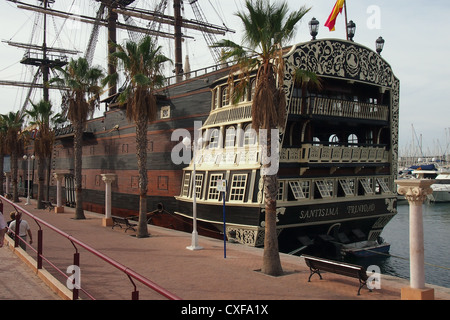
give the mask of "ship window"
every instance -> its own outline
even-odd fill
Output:
[[[330,146],[331,145],[338,146],[339,141],[339,137],[335,134],[331,135],[329,138],[329,142],[331,142]]]
[[[378,178],[376,179],[377,183],[377,189],[380,189],[381,187],[382,192],[387,193],[391,192],[390,191],[389,187],[388,187],[385,179],[389,179],[387,178]]]
[[[315,182],[315,183],[320,194],[322,198],[327,198],[332,197],[333,191],[333,181],[331,180],[319,180]]]
[[[208,194],[208,199],[213,200],[219,200],[219,197],[220,193],[217,189],[217,184],[218,180],[221,180],[223,175],[221,174],[211,174],[210,179]]]
[[[244,199],[246,184],[247,178],[247,174],[234,174],[232,179],[230,191],[230,196],[229,201],[243,201]]]
[[[190,175],[191,177],[190,173],[185,173],[183,184],[182,196],[186,196],[187,197],[189,193]]]
[[[231,126],[226,129],[225,146],[226,147],[233,147],[235,146],[236,134],[236,130],[234,126]]]
[[[303,189],[301,184],[300,181],[289,181],[289,184],[295,198],[295,199],[299,200],[300,199],[304,199],[306,198],[304,192],[303,194]]]
[[[313,137],[313,143],[314,141],[313,146],[320,146],[320,139],[317,137]]]
[[[354,181],[353,179],[339,179],[339,182],[346,196],[353,196],[355,192],[355,188]]]
[[[284,198],[284,188],[285,182],[283,181],[279,181],[279,185],[278,189],[277,198],[278,201],[282,201]]]
[[[348,137],[348,143],[351,144],[357,144],[358,142],[358,137],[354,134],[350,134]]]
[[[372,194],[374,193],[370,182],[370,179],[360,179],[360,182],[364,190],[365,194]]]
[[[256,144],[256,139],[257,135],[255,130],[252,128],[251,124],[248,124],[245,130],[244,137],[244,145],[252,145]]]
[[[201,193],[203,182],[203,175],[201,174],[196,174],[195,177],[195,186],[196,198],[200,198],[201,197]]]
[[[227,86],[223,86],[222,89],[222,102],[221,106],[223,107],[228,105],[229,103],[229,99],[228,88]]]
[[[217,108],[218,104],[217,94],[218,90],[217,88],[212,91],[212,110],[218,109]]]
[[[310,181],[301,181],[302,191],[305,196],[306,199],[309,199],[310,197]]]
[[[241,84],[241,82],[237,83],[234,90],[234,94],[236,97],[239,93],[240,94],[239,98],[239,102],[243,102],[247,100],[248,94],[248,85],[246,81],[242,82]]]
[[[368,131],[366,134],[366,143],[369,144],[373,144],[373,131]]]
[[[209,142],[210,140],[209,147],[210,149],[215,148],[217,148],[219,144],[219,130],[216,128],[211,131]]]
[[[255,91],[256,84],[256,80],[255,78],[251,80],[251,88],[249,101],[252,101],[253,99],[253,98]]]
[[[161,108],[161,113],[160,118],[163,119],[170,118],[170,106],[164,106],[162,107]]]

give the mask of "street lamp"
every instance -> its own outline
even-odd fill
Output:
[[[197,221],[197,216],[196,193],[196,154],[197,144],[201,144],[201,137],[196,144],[195,138],[192,146],[193,152],[193,159],[192,182],[193,205],[193,228],[191,242],[191,246],[186,247],[187,249],[192,250],[199,250],[204,248],[198,246],[198,242]],[[191,147],[191,139],[186,136],[182,142],[186,147]]]
[[[356,28],[356,24],[351,20],[350,21],[347,25],[347,30],[348,40],[353,41],[353,36],[354,38]]]
[[[379,54],[381,54],[382,51],[384,46],[385,40],[380,36],[376,41],[376,52]]]
[[[318,33],[319,27],[319,22],[314,16],[310,22],[309,21],[309,26],[311,37],[312,35],[312,40],[316,40],[316,37]]]
[[[28,187],[27,196],[27,200],[25,204],[25,205],[29,205],[30,203],[30,175],[31,177],[30,168],[30,160],[34,160],[36,156],[32,155],[29,157],[26,155],[24,155],[23,158],[25,161],[28,160]]]

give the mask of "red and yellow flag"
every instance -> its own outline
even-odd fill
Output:
[[[330,31],[334,31],[335,29],[335,27],[336,19],[339,13],[341,13],[345,2],[345,0],[337,0],[335,5],[332,11],[325,24],[325,26],[329,28]]]

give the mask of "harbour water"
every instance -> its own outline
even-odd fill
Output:
[[[450,203],[430,203],[423,205],[424,240],[425,270],[425,279],[426,283],[450,288]],[[390,256],[382,256],[371,258],[359,259],[356,263],[367,266],[372,265],[377,265],[380,269],[382,274],[387,274],[402,278],[409,279],[409,205],[405,200],[398,203],[398,213],[388,224],[384,229],[382,235],[385,241],[391,244]]]

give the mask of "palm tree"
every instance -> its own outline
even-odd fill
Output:
[[[156,120],[157,108],[157,102],[155,93],[155,89],[164,85],[164,78],[161,73],[164,62],[171,61],[167,57],[160,53],[161,47],[156,45],[148,35],[138,43],[130,41],[126,42],[124,46],[116,45],[118,50],[111,55],[115,62],[119,62],[123,66],[126,78],[127,87],[119,96],[119,102],[126,105],[126,116],[129,121],[134,121],[136,128],[137,157],[139,177],[139,215],[138,232],[137,237],[148,237],[147,222],[147,193],[148,189],[147,162],[147,131],[148,123]],[[117,81],[117,74],[105,77],[105,82],[112,82]]]
[[[24,119],[24,115],[19,111],[16,112],[10,112],[6,115],[2,115],[2,121],[5,126],[6,132],[4,142],[5,142],[6,152],[10,154],[11,158],[11,165],[13,188],[13,202],[19,202],[18,187],[18,155],[23,152],[23,146],[26,139],[26,132],[21,131]]]
[[[68,92],[64,102],[67,103],[67,117],[72,124],[74,131],[74,156],[76,202],[75,219],[85,219],[83,208],[82,187],[82,142],[84,128],[89,115],[92,115],[98,102],[101,92],[102,87],[99,82],[103,76],[103,71],[98,67],[90,67],[88,61],[84,58],[79,58],[76,60],[71,59],[65,69],[57,68],[58,72],[62,75],[62,78],[58,77],[51,79],[51,83],[55,82],[68,87]]]
[[[34,148],[38,161],[38,188],[37,209],[43,209],[44,193],[44,183],[45,161],[49,161],[52,153],[54,140],[54,131],[50,128],[53,112],[51,103],[47,101],[42,100],[35,104],[30,101],[33,109],[25,111],[32,120],[29,124],[36,126],[35,130],[37,133],[34,140]]]
[[[244,25],[244,45],[240,45],[228,40],[219,41],[214,47],[224,48],[223,59],[233,58],[237,68],[241,71],[241,78],[242,88],[246,86],[250,73],[256,70],[256,85],[252,105],[252,128],[258,130],[265,129],[267,133],[266,147],[268,156],[272,154],[272,139],[278,139],[277,135],[272,137],[272,129],[283,128],[286,120],[286,107],[285,95],[282,88],[282,82],[284,78],[283,44],[293,38],[295,26],[309,10],[303,6],[299,10],[292,12],[288,15],[289,10],[286,2],[272,4],[267,0],[261,0],[253,1],[247,0],[245,4],[248,13],[240,12],[236,14],[241,20]],[[263,176],[264,182],[265,216],[265,229],[264,248],[262,272],[274,276],[281,275],[283,272],[279,255],[276,227],[276,197],[278,189],[277,173],[273,174],[272,170],[267,170]],[[269,169],[271,163],[263,164],[263,169]],[[234,89],[238,92],[242,89],[238,87]]]

